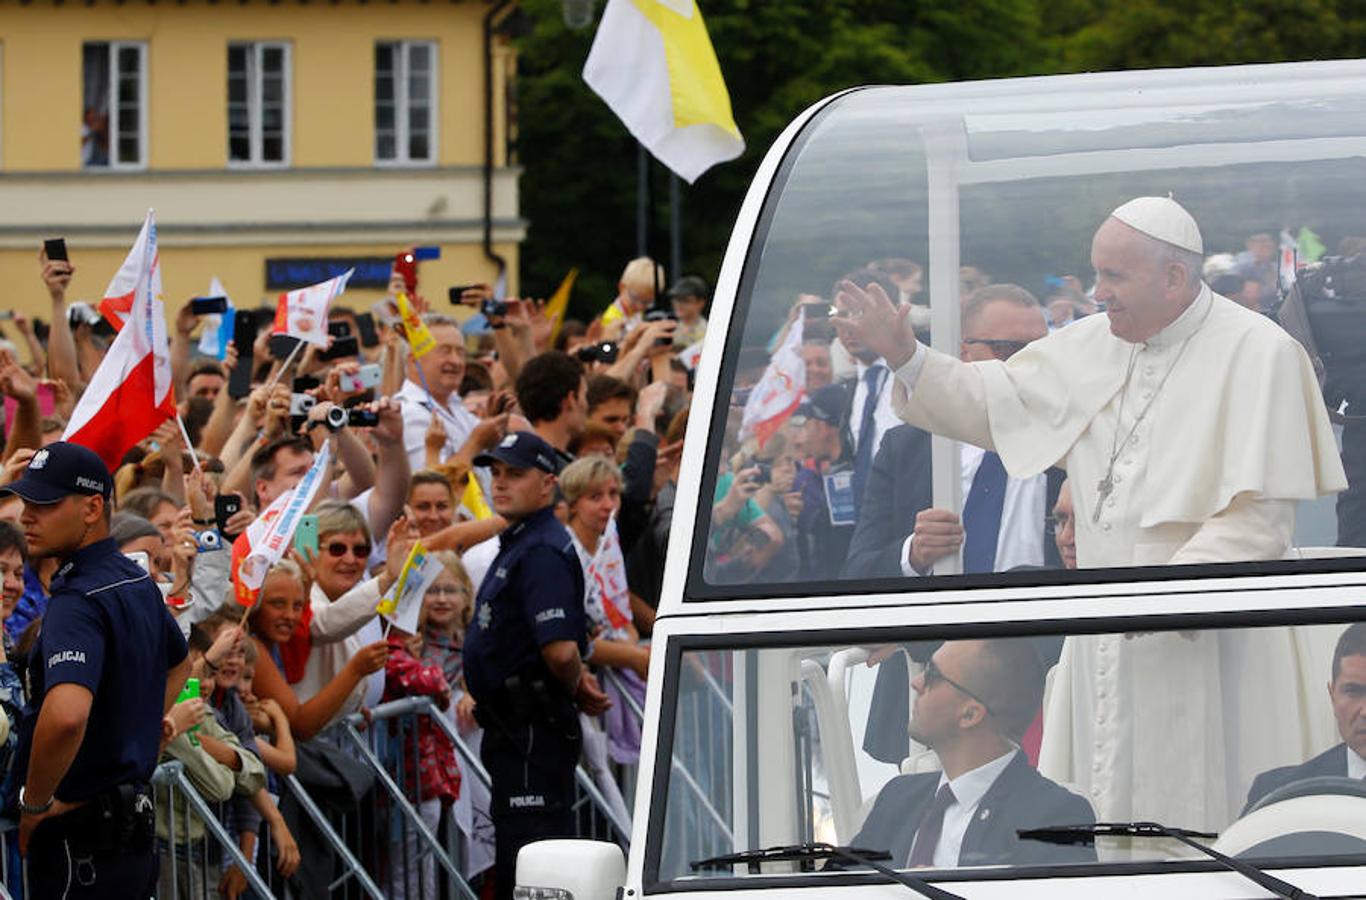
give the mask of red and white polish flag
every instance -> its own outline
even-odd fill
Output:
[[[277,302],[277,307],[272,334],[285,335],[325,348],[328,342],[327,326],[329,309],[333,301],[344,292],[349,278],[355,273],[353,268],[341,275],[320,283],[281,294]]]
[[[112,326],[116,332],[121,330],[130,315],[146,259],[152,259],[154,267],[158,266],[154,217],[150,211],[130,252],[109,284],[97,308],[100,313]],[[158,270],[158,296],[160,295],[159,268]]]
[[[112,473],[128,451],[176,413],[158,254],[154,210],[149,210],[140,235],[113,284],[128,276],[129,312],[100,364],[74,410],[62,439],[86,446],[99,454]]]
[[[741,439],[755,437],[761,448],[796,411],[806,395],[805,387],[806,383],[805,364],[801,354],[804,319],[799,315],[794,321],[784,341],[774,353],[763,375],[751,390],[743,409]]]

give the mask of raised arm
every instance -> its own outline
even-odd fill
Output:
[[[77,393],[85,383],[78,371],[76,347],[69,323],[66,302],[66,293],[76,270],[68,261],[49,261],[44,250],[39,255],[42,279],[48,291],[51,301],[51,321],[48,346],[49,377],[63,380]]]
[[[254,692],[263,699],[272,699],[277,702],[289,723],[294,738],[301,741],[310,739],[329,724],[345,704],[351,693],[363,678],[384,668],[388,654],[387,645],[381,641],[364,647],[350,659],[340,673],[323,687],[315,696],[304,702],[300,701],[270,657],[268,650],[258,642],[258,658],[255,671]]]

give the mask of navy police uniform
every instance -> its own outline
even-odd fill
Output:
[[[574,775],[582,744],[574,702],[543,661],[540,648],[553,641],[575,641],[582,655],[587,649],[583,572],[569,533],[546,506],[502,532],[500,550],[478,592],[463,649],[466,685],[476,702],[476,717],[485,730],[480,756],[492,779],[491,815],[495,829],[499,897],[510,897],[515,879],[516,856],[521,847],[536,840],[574,836]],[[558,471],[554,450],[532,432],[517,432],[474,463],[485,466],[494,458],[516,467]]]
[[[66,803],[83,803],[77,809],[42,820],[33,834],[28,855],[30,892],[35,896],[148,898],[155,889],[154,825],[150,783],[159,752],[168,671],[184,661],[188,648],[158,589],[140,566],[126,558],[112,540],[103,538],[66,556],[51,583],[50,599],[38,642],[26,670],[27,702],[20,725],[15,785],[25,784],[35,726],[47,691],[60,684],[79,684],[94,695],[82,743],[54,795]],[[38,451],[22,478],[6,489],[33,503],[53,503],[72,493],[101,493],[108,499],[111,480],[100,458],[83,447],[58,442]]]

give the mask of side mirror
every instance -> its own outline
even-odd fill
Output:
[[[531,844],[521,849],[517,861],[514,900],[613,900],[626,877],[625,859],[620,846],[604,842],[580,840],[546,840]]]

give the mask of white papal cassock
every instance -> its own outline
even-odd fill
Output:
[[[899,372],[892,404],[903,419],[926,430],[998,451],[1009,474],[1022,479],[1057,464],[1066,469],[1072,486],[1079,567],[1111,567],[1281,558],[1291,545],[1295,502],[1343,490],[1347,483],[1321,394],[1305,351],[1277,325],[1202,286],[1198,297],[1173,323],[1142,345],[1113,337],[1105,314],[1088,317],[1028,346],[1008,360],[967,363],[922,347]],[[1308,672],[1291,629],[1268,629],[1258,632],[1069,638],[1051,680],[1039,770],[1088,794],[1100,819],[1150,818],[1186,827],[1222,827],[1236,813],[1253,775],[1273,765],[1301,762],[1333,739],[1322,714],[1327,672]],[[1096,511],[1113,454],[1113,490]]]

